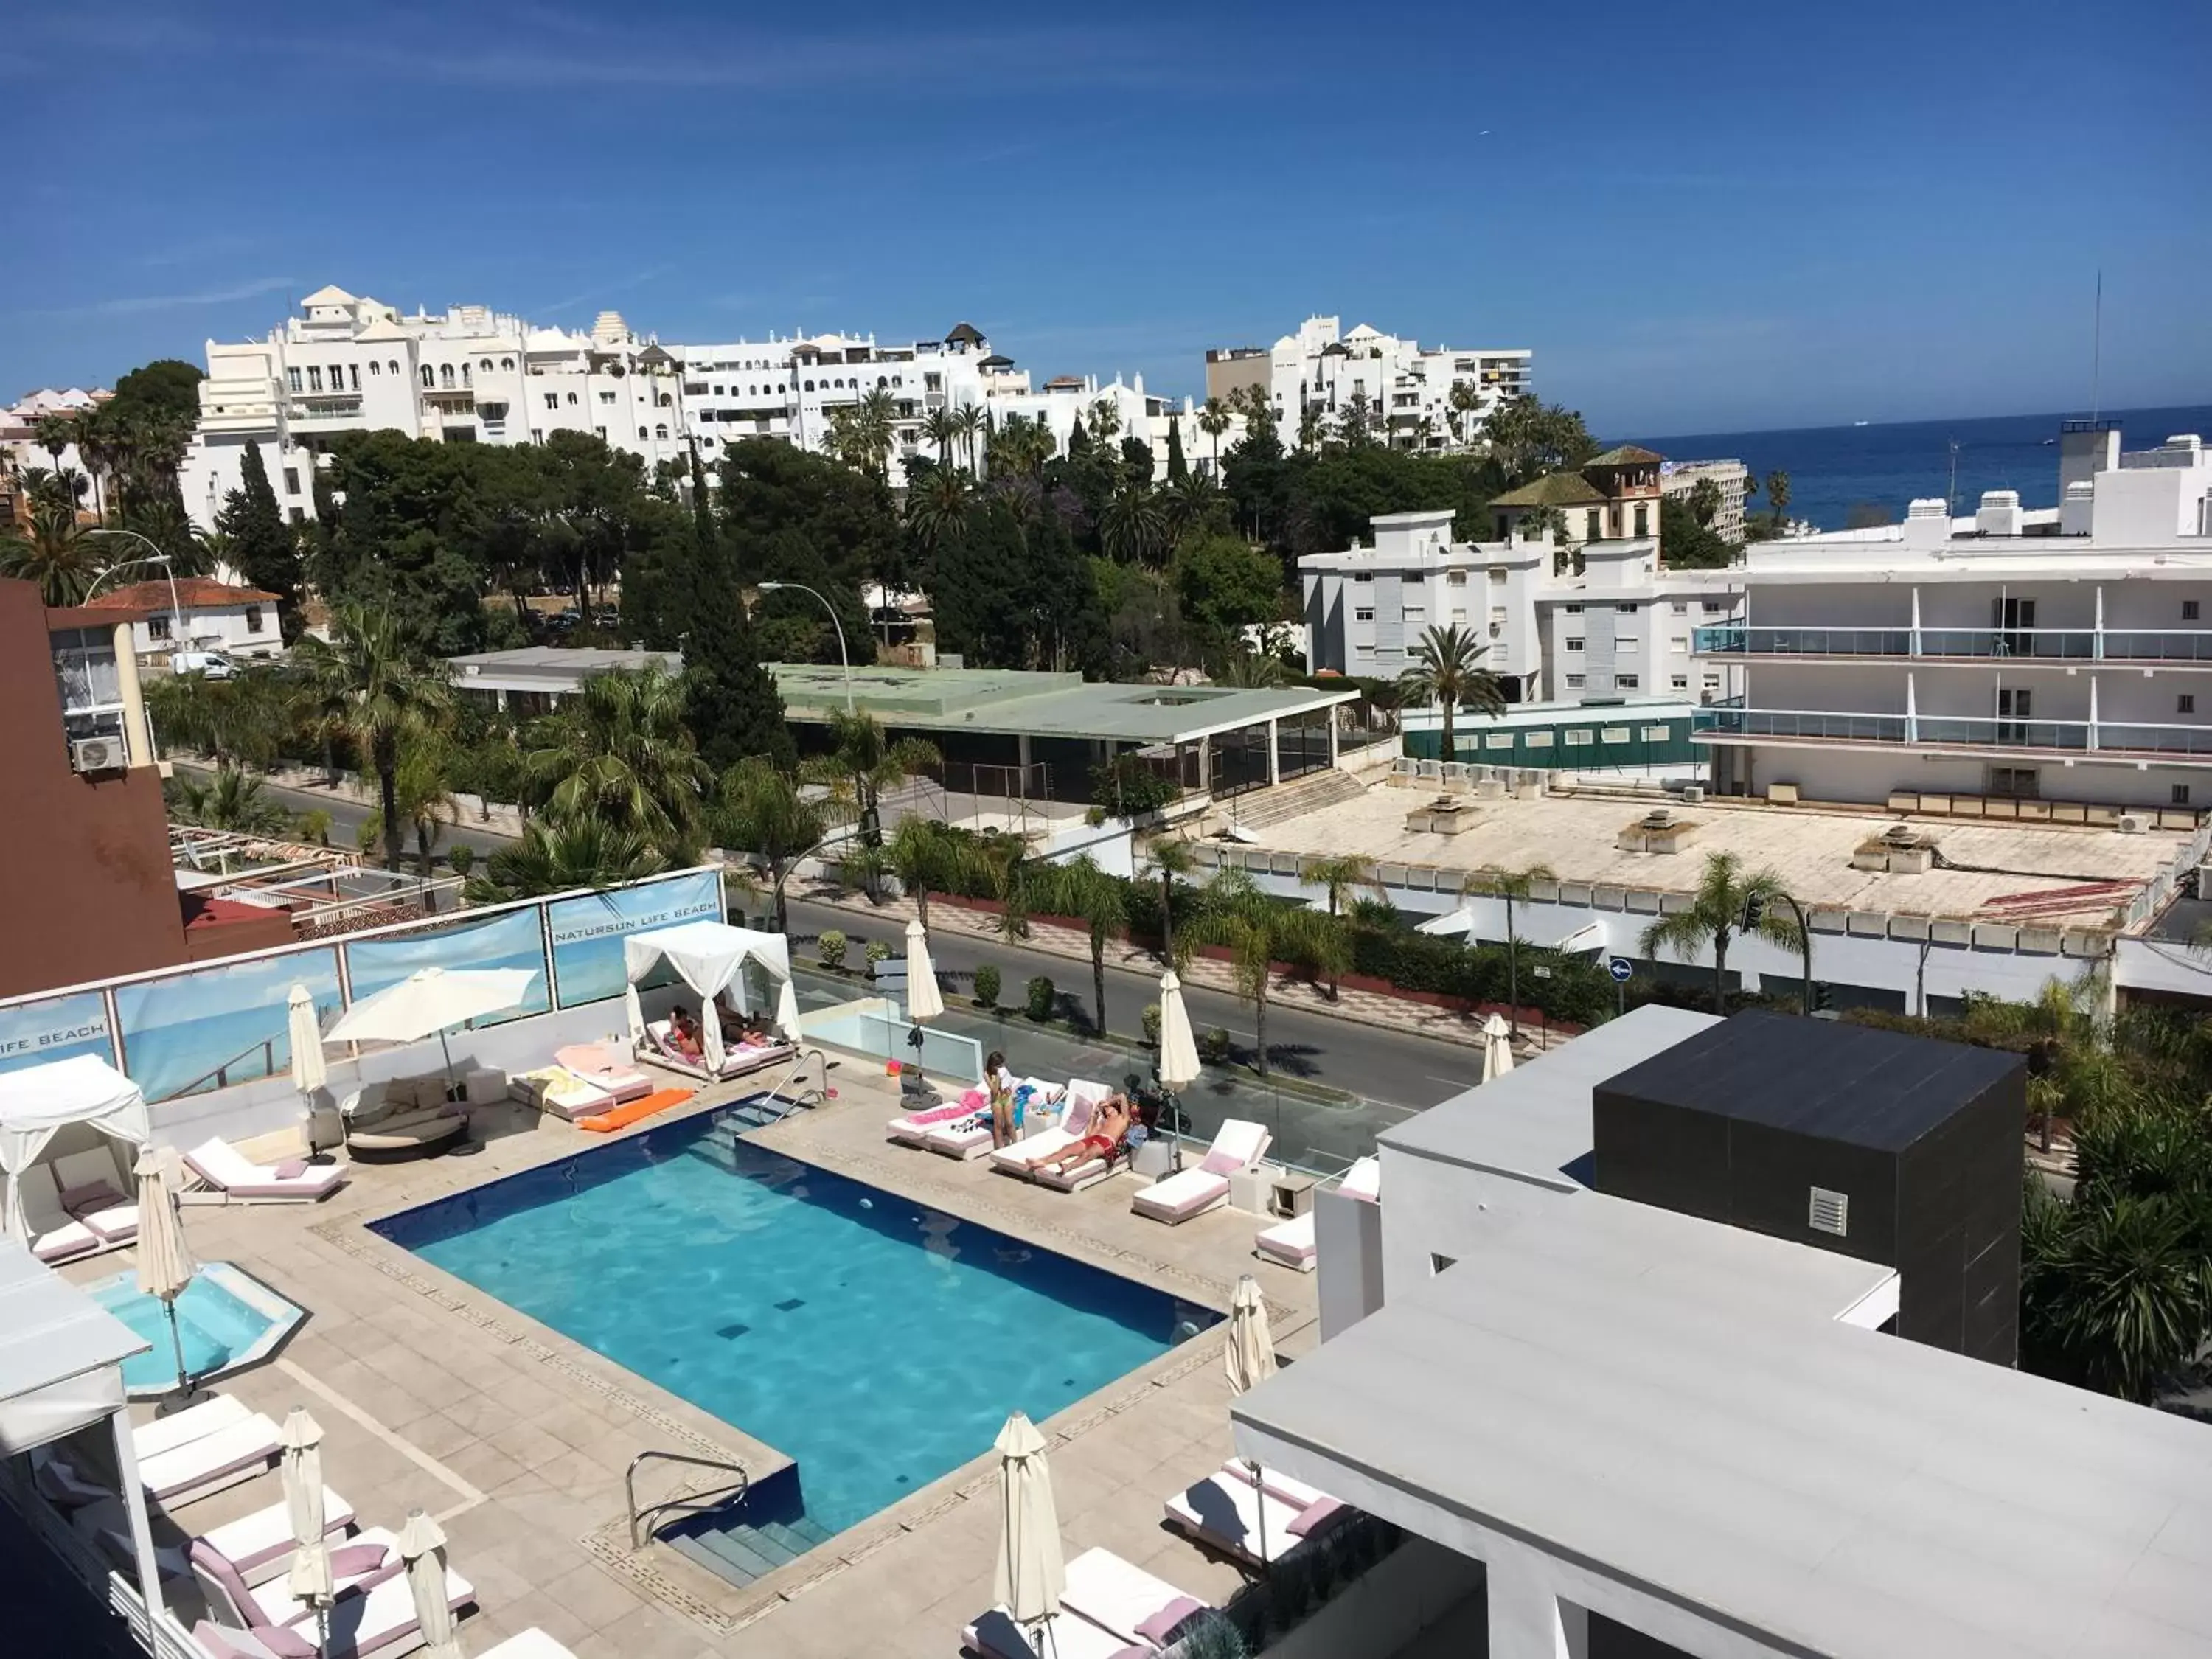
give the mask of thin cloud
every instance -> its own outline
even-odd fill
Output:
[[[76,307],[47,309],[36,314],[54,318],[131,315],[232,303],[296,287],[299,280],[289,276],[258,278],[220,289],[192,293],[121,297]]]

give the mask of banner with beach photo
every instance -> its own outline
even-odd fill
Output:
[[[530,907],[478,920],[465,920],[425,931],[350,943],[345,945],[349,981],[353,1002],[363,1001],[421,969],[434,967],[451,970],[524,969],[534,975],[529,990],[520,1003],[507,1010],[471,1022],[477,1029],[550,1010],[543,939],[537,907]]]
[[[547,907],[550,918],[556,995],[562,1008],[621,996],[626,981],[622,942],[628,934],[695,920],[723,920],[725,913],[719,872],[705,871],[552,902]]]
[[[43,1064],[88,1053],[113,1063],[112,1041],[103,997],[94,990],[0,1008],[0,1073]]]
[[[307,986],[325,1024],[340,1004],[337,951],[331,947],[216,963],[183,974],[118,986],[114,992],[122,1032],[125,1069],[150,1103],[289,1073],[290,1063],[287,1000],[294,984]]]

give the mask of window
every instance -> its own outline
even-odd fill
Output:
[[[611,390],[601,390],[598,395],[599,403],[603,405],[612,405],[616,400],[616,393]]]
[[[1676,615],[1686,615],[1688,610],[1688,603],[1684,600],[1676,600],[1672,603],[1672,612]]]
[[[482,370],[488,373],[492,371],[494,366],[491,359],[487,357],[481,360],[479,366]]]
[[[289,509],[289,521],[295,526],[304,524],[305,515],[302,508],[295,505]]]
[[[440,386],[444,389],[451,389],[454,384],[454,374],[452,364],[446,364],[439,366],[438,375]]]
[[[595,426],[593,429],[596,436],[603,441],[606,439],[606,429],[605,426]]]
[[[2170,805],[2185,807],[2190,804],[2190,786],[2186,784],[2174,784],[2170,787]]]
[[[1640,689],[1640,676],[1636,673],[1618,673],[1615,678],[1615,689],[1626,690]]]
[[[307,369],[308,385],[310,391],[319,392],[324,389],[323,373],[319,366],[309,366]]]
[[[501,361],[501,368],[504,371],[511,371],[514,367],[514,361],[510,357],[503,357]],[[488,362],[486,366],[488,369],[489,366]]]
[[[303,390],[301,371],[297,368],[291,368],[287,370],[289,390],[296,394]]]
[[[420,368],[420,377],[422,385],[424,389],[430,389],[434,386],[434,371],[430,365],[425,364]]]
[[[2039,774],[2034,768],[1990,767],[1988,773],[1987,793],[1995,797],[2015,799],[2035,799],[2039,793]]]
[[[1566,746],[1590,746],[1595,739],[1593,732],[1586,729],[1567,730],[1561,734],[1563,744]]]
[[[1583,605],[1580,603],[1569,603],[1563,607],[1565,613],[1570,615],[1578,615],[1583,612]]]
[[[148,618],[149,636],[157,641],[172,638],[172,617],[167,614],[159,614]]]
[[[286,494],[297,496],[301,492],[299,471],[296,467],[289,466],[283,469]]]
[[[1447,574],[1447,583],[1448,586],[1462,587],[1468,585],[1468,573],[1463,570],[1452,570]]]
[[[1580,690],[1585,685],[1585,676],[1579,674],[1570,674],[1565,677],[1565,685],[1571,690]]]
[[[638,436],[641,441],[647,440],[648,433],[647,427],[641,425],[638,428]]]
[[[665,440],[668,436],[668,427],[665,424],[656,424],[653,430],[654,437],[658,440]]]
[[[1644,538],[1649,532],[1649,509],[1646,504],[1639,503],[1634,507],[1633,519],[1633,534],[1638,538]]]
[[[1634,615],[1640,608],[1637,603],[1623,603],[1616,605],[1617,613],[1623,615]]]
[[[579,402],[578,393],[571,390],[566,395],[566,402],[568,405],[573,407],[577,405]]]
[[[814,382],[810,380],[804,382],[803,389],[809,393],[814,391]]]
[[[1689,683],[1687,675],[1674,675],[1670,682],[1671,689],[1677,690],[1687,690]]]
[[[1407,623],[1417,623],[1425,621],[1425,605],[1404,605],[1402,609],[1402,619]]]
[[[1494,585],[1504,585],[1508,580],[1508,572],[1503,567],[1493,567],[1489,571],[1489,580]]]
[[[380,371],[380,365],[373,359],[368,365],[369,373],[372,378],[379,376]]]
[[[1708,614],[1722,612],[1728,609],[1729,602],[1723,599],[1706,599],[1701,601],[1701,609]]]
[[[1374,618],[1374,611],[1371,606],[1355,608],[1354,621],[1364,623],[1371,623]]]
[[[1676,635],[1669,638],[1669,650],[1671,654],[1688,654],[1689,641],[1686,636]]]
[[[343,366],[340,364],[331,364],[328,370],[329,389],[333,392],[344,391],[346,384]]]
[[[400,374],[400,366],[397,360],[391,360],[387,365],[388,372],[395,377]]]
[[[2184,621],[2197,621],[2200,616],[2200,602],[2196,600],[2185,600],[2181,603],[2181,617]]]
[[[2177,714],[2190,714],[2194,713],[2195,704],[2194,694],[2179,694],[2177,698]]]
[[[550,410],[556,410],[559,406],[559,398],[557,392],[549,392],[544,394],[545,405]]]
[[[1565,643],[1566,651],[1570,653],[1582,653],[1584,648],[1584,640],[1580,637],[1568,637]]]
[[[1455,1258],[1431,1253],[1430,1259],[1431,1272],[1432,1276],[1442,1273],[1455,1264]]]
[[[460,366],[460,381],[464,388],[471,385],[471,368],[469,364],[465,362]]]
[[[246,624],[248,632],[257,634],[264,632],[264,615],[262,608],[258,605],[248,605],[245,612]]]
[[[1352,580],[1355,584],[1371,584],[1374,579],[1373,574],[1366,571],[1354,574]]]

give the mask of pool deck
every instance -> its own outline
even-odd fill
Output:
[[[757,1477],[786,1461],[781,1454],[385,1241],[366,1222],[605,1143],[556,1121],[502,1105],[476,1114],[481,1152],[401,1164],[355,1165],[352,1182],[323,1205],[189,1207],[184,1214],[195,1255],[234,1262],[308,1310],[307,1321],[274,1358],[216,1385],[274,1418],[305,1404],[325,1428],[325,1476],[368,1526],[397,1527],[418,1506],[446,1525],[452,1565],[477,1585],[479,1606],[460,1631],[468,1654],[537,1625],[588,1659],[693,1659],[693,1656],[954,1655],[962,1626],[988,1606],[994,1564],[995,1459],[987,1453],[750,1588],[730,1587],[660,1544],[630,1549],[623,1483],[630,1459],[648,1449],[744,1458]],[[1170,1229],[1129,1211],[1139,1181],[1122,1176],[1080,1194],[1063,1194],[884,1140],[883,1124],[898,1110],[895,1091],[866,1061],[847,1058],[830,1073],[839,1099],[757,1133],[758,1144],[1224,1311],[1237,1275],[1254,1272],[1269,1297],[1279,1347],[1295,1357],[1316,1340],[1314,1280],[1254,1259],[1255,1218],[1224,1209]],[[1102,1544],[1208,1601],[1228,1596],[1242,1576],[1161,1524],[1162,1500],[1218,1467],[1231,1452],[1220,1338],[1211,1334],[1148,1363],[1046,1421],[1063,1536],[1070,1554]],[[185,1508],[178,1518],[199,1531],[281,1498],[273,1475]],[[726,1103],[750,1091],[732,1083],[629,1133]],[[79,1281],[105,1277],[131,1262],[126,1251],[64,1269]],[[641,1498],[675,1492],[679,1472],[666,1467],[640,1474]]]

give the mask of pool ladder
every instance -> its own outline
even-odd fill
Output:
[[[742,1501],[750,1488],[750,1473],[742,1462],[651,1449],[640,1453],[630,1461],[624,1479],[633,1549],[642,1548],[651,1529],[643,1525],[648,1518],[678,1508],[694,1515],[709,1512]],[[679,1494],[640,1508],[635,1497],[635,1476],[641,1464],[658,1461],[734,1474],[736,1480],[696,1492]]]
[[[766,1127],[799,1109],[818,1106],[830,1098],[827,1056],[820,1048],[810,1048],[796,1054],[775,1085],[764,1094],[744,1103],[732,1115],[742,1114],[742,1121],[751,1127]],[[807,1085],[807,1073],[810,1064],[814,1071],[814,1082]]]

